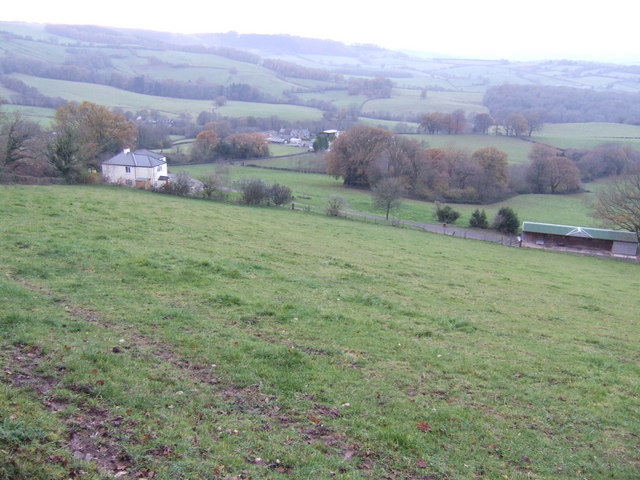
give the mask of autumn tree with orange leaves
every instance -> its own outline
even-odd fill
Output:
[[[86,101],[81,103],[71,102],[57,109],[55,117],[54,131],[58,137],[65,137],[65,142],[72,138],[76,145],[78,162],[97,167],[101,160],[118,152],[127,147],[131,148],[135,146],[137,134],[137,129],[135,125],[127,120],[123,115],[112,112],[106,107]]]

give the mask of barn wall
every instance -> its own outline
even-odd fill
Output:
[[[611,253],[613,241],[609,240],[557,235],[528,232],[524,232],[522,236],[523,243],[535,246],[547,248],[562,248],[579,249],[601,251]]]

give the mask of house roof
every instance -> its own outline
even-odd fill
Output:
[[[528,232],[554,235],[580,237],[634,243],[638,244],[638,235],[634,232],[619,230],[603,229],[587,227],[582,227],[530,222],[523,222],[522,233]]]
[[[133,152],[124,149],[124,151],[107,160],[102,163],[104,165],[112,165],[127,166],[151,168],[166,164],[165,156],[146,150],[137,150]]]

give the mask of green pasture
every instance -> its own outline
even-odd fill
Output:
[[[36,88],[44,95],[55,97],[61,97],[71,101],[81,102],[87,100],[98,104],[121,108],[126,111],[154,110],[170,116],[177,116],[185,114],[191,115],[195,118],[201,111],[210,111],[212,107],[212,101],[204,100],[192,100],[153,96],[134,93],[107,86],[59,80],[44,79],[25,75],[15,75],[19,79]],[[322,115],[321,111],[310,107],[281,104],[271,104],[230,101],[216,111],[221,115],[229,117],[242,117],[246,116],[265,117],[276,116],[286,121],[312,121],[320,119]]]
[[[400,89],[414,90],[419,89],[425,89],[429,91],[433,90],[436,91],[449,91],[453,90],[453,86],[446,76],[444,76],[438,73],[429,73],[431,72],[418,75],[416,75],[406,78],[395,79],[394,86]]]
[[[299,155],[308,152],[308,147],[295,146],[290,144],[280,144],[270,143],[269,148],[270,156],[275,157],[282,156]]]
[[[438,72],[442,77],[449,79],[453,82],[460,82],[465,81],[469,85],[483,86],[482,92],[487,84],[499,85],[505,83],[521,83],[522,79],[520,73],[511,68],[507,65],[495,64],[488,64],[484,65],[480,64],[452,64],[445,69]]]
[[[297,152],[305,152],[307,153],[298,153],[294,150],[295,155],[281,156],[277,156],[280,154],[285,154],[286,147],[274,145],[270,145],[271,158],[250,160],[247,164],[269,168],[276,168],[296,170],[312,169],[315,171],[320,171],[325,172],[327,167],[325,155],[321,152],[307,152],[304,149],[298,149]],[[291,150],[287,153],[291,154]]]
[[[332,89],[320,91],[315,91],[307,93],[297,93],[296,96],[305,101],[314,100],[319,100],[329,102],[339,109],[348,109],[354,106],[358,107],[358,108],[367,102],[366,96],[358,95],[349,95],[346,89]]]
[[[46,31],[46,25],[39,23],[11,22],[2,22],[1,29],[14,34],[30,38],[36,41],[44,43],[51,43],[55,45],[56,43],[63,44],[69,43],[71,40],[67,37],[60,36]],[[19,40],[11,39],[10,42],[23,40]],[[76,40],[74,43],[78,43]]]
[[[45,62],[61,63],[70,58],[67,49],[70,47],[67,45],[52,43],[48,41],[40,42],[36,42],[28,40],[18,39],[11,39],[7,41],[5,40],[0,43],[0,51],[5,54],[14,55],[28,58]],[[51,37],[55,37],[53,34]]]
[[[507,153],[509,164],[523,164],[529,161],[528,156],[533,143],[527,141],[516,137],[509,137],[502,135],[477,135],[473,134],[453,135],[438,135],[421,134],[417,135],[411,135],[407,138],[415,139],[426,144],[430,148],[453,149],[461,150],[471,154],[478,149],[488,147],[495,147]]]
[[[395,115],[417,116],[433,112],[451,112],[460,109],[467,113],[485,113],[487,108],[482,105],[482,94],[474,92],[454,92],[428,91],[426,97],[422,99],[420,90],[412,89],[401,89],[395,88],[391,98],[385,99],[375,99],[367,101],[363,106],[362,114],[381,113],[387,113]]]
[[[620,143],[627,144],[635,148],[640,148],[640,126],[622,124],[593,122],[586,123],[544,124],[542,130],[533,134],[533,140],[550,144],[562,148],[592,148],[598,145],[608,143]]]
[[[261,179],[270,184],[278,183],[290,187],[295,198],[293,202],[301,208],[307,206],[316,212],[325,212],[329,197],[337,195],[347,200],[349,210],[369,214],[378,215],[382,213],[374,207],[370,191],[343,187],[342,180],[321,174],[311,174],[252,167],[248,166],[232,165],[230,169],[230,181],[235,182],[244,179]],[[455,225],[467,226],[474,209],[484,209],[490,221],[502,206],[511,206],[516,212],[520,220],[585,226],[598,226],[598,221],[589,215],[593,198],[593,192],[568,195],[519,195],[498,203],[486,205],[464,204],[451,204],[461,215]],[[406,199],[401,204],[400,208],[392,213],[393,218],[426,223],[437,223],[435,203]],[[315,168],[322,164],[315,153],[307,156],[253,161],[252,164],[283,168],[304,168],[311,165]],[[215,165],[198,165],[169,167],[171,172],[183,171],[196,178],[204,176],[214,170]],[[588,184],[587,189],[592,190]]]
[[[24,106],[12,104],[5,104],[0,107],[0,112],[7,113],[18,114],[21,118],[38,123],[44,128],[49,127],[55,116],[55,110],[47,108]]]
[[[183,64],[163,63],[167,60],[162,54],[162,63],[150,65],[140,69],[137,74],[145,73],[159,79],[169,79],[184,82],[197,82],[198,80],[225,85],[236,83],[242,83],[254,86],[259,86],[260,91],[277,98],[282,98],[283,91],[290,90],[296,86],[295,84],[276,77],[272,71],[259,66],[243,62],[235,62],[215,56],[202,64],[191,65]]]
[[[567,480],[637,478],[639,394],[638,265],[618,261],[515,248],[280,208],[256,208],[181,198],[115,187],[1,187],[0,223],[0,359],[0,478],[37,480],[147,478],[156,480],[258,478],[283,479],[461,478]]]

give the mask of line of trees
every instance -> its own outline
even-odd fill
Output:
[[[511,112],[494,117],[487,113],[478,113],[467,116],[464,110],[458,109],[450,113],[432,112],[419,116],[419,128],[423,131],[430,134],[458,134],[471,132],[485,135],[489,134],[492,128],[496,135],[501,134],[518,137],[527,136],[531,137],[534,131],[538,131],[542,128],[545,117],[544,111],[538,110],[524,110],[520,112]]]
[[[57,109],[52,130],[44,130],[38,124],[24,119],[18,114],[0,116],[0,180],[7,182],[35,182],[43,178],[58,178],[67,182],[90,181],[99,178],[90,171],[97,169],[102,160],[120,151],[126,146],[131,146],[135,144],[138,129],[121,114],[112,112],[105,107],[88,102],[69,103]]]
[[[390,79],[383,77],[376,77],[372,79],[352,77],[348,80],[347,91],[349,95],[363,95],[369,98],[390,98],[391,96],[393,85]]]
[[[244,133],[224,134],[222,129],[213,127],[204,130],[197,135],[190,152],[190,163],[212,163],[220,160],[258,158],[269,156],[269,151],[268,142],[265,136],[259,133]]]
[[[359,125],[344,132],[332,143],[328,157],[328,173],[338,178],[342,177],[344,185],[365,188],[370,188],[387,178],[394,178],[402,184],[407,194],[417,198],[458,202],[489,202],[499,200],[509,195],[507,153],[493,147],[482,148],[470,155],[465,152],[452,149],[448,150],[434,148],[426,149],[416,141],[379,128]]]
[[[520,114],[544,112],[545,121],[553,123],[604,122],[640,124],[640,105],[637,94],[620,92],[604,92],[578,88],[534,85],[523,85],[505,84],[500,86],[491,87],[486,90],[483,100],[483,104],[488,107],[492,116],[496,118],[506,118],[512,114]]]
[[[262,62],[262,66],[273,71],[282,76],[294,78],[299,78],[323,81],[331,81],[336,79],[336,74],[324,69],[306,67],[287,61],[276,59],[266,59]]]
[[[604,177],[626,174],[640,170],[640,152],[628,146],[612,145],[603,145],[587,150],[563,150],[541,144],[533,144],[526,164],[509,166],[506,153],[494,147],[485,147],[472,152],[456,149],[425,148],[415,140],[379,128],[359,125],[344,132],[331,144],[331,149],[327,156],[327,172],[337,178],[342,178],[345,186],[368,188],[388,192],[393,185],[389,182],[379,185],[382,180],[392,178],[401,185],[405,195],[420,199],[462,203],[487,203],[497,201],[518,193],[559,194],[579,192],[582,188],[582,183]]]

